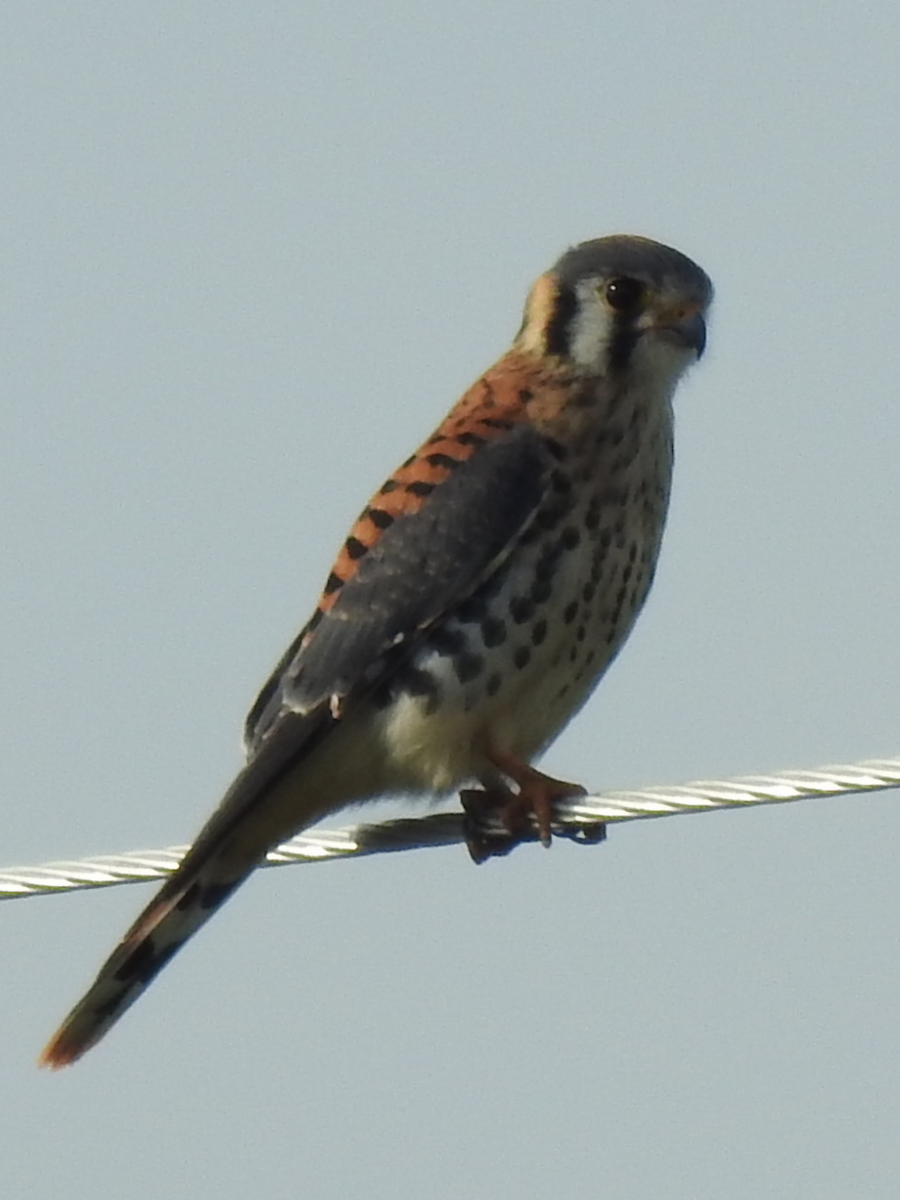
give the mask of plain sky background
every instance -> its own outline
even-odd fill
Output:
[[[578,2],[82,3],[12,2],[0,21],[2,460],[2,851],[8,865],[189,840],[239,764],[239,724],[261,681],[311,608],[338,542],[370,493],[512,338],[528,285],[570,242],[621,230],[657,237],[696,257],[718,287],[707,357],[678,392],[675,494],[657,584],[636,633],[592,702],[546,757],[548,768],[599,790],[898,754],[900,347],[900,7],[891,2]],[[0,923],[0,1190],[12,1199],[240,1200],[245,1197],[612,1200],[895,1199],[900,1184],[900,807],[887,795],[627,825],[600,847],[528,847],[476,870],[460,848],[258,875],[188,948],[100,1048],[61,1076],[36,1071],[35,1055],[146,898],[146,887],[8,902]]]

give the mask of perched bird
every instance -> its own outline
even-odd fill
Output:
[[[470,852],[479,862],[534,825],[549,846],[554,801],[582,790],[543,775],[531,765],[584,702],[629,634],[653,579],[668,503],[672,463],[672,396],[679,377],[703,352],[711,283],[701,268],[676,250],[639,237],[615,236],[585,242],[567,251],[533,286],[513,346],[475,382],[426,442],[391,475],[361,514],[342,547],[311,619],[286,652],[250,712],[246,725],[247,761],[176,871],[145,908],[42,1054],[41,1064],[56,1068],[73,1062],[103,1036],[174,954],[252,872],[270,848],[346,804],[391,795],[433,795],[464,789]],[[498,817],[511,836],[505,840],[484,831],[486,813]]]

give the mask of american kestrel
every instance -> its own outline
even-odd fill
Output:
[[[531,765],[588,697],[627,637],[651,586],[666,515],[672,466],[672,396],[680,375],[702,354],[712,284],[700,268],[675,249],[639,237],[615,236],[585,242],[567,251],[533,286],[513,346],[475,382],[423,445],[391,475],[366,507],[343,544],[311,619],[281,659],[250,712],[245,728],[247,761],[176,871],[137,919],[44,1051],[41,1063],[56,1068],[73,1062],[104,1035],[174,954],[252,872],[272,847],[349,803],[397,795],[441,795],[464,789],[470,851],[477,862],[506,845],[479,828],[479,813],[494,813],[513,837],[534,824],[548,846],[554,801],[582,790],[541,774]]]

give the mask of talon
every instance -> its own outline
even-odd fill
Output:
[[[547,776],[505,752],[493,750],[486,756],[519,789],[514,792],[502,787],[462,791],[460,795],[465,814],[464,827],[467,847],[474,862],[481,863],[491,856],[508,854],[519,842],[539,840],[546,849],[551,846],[553,809],[556,802],[574,796],[587,794],[583,787]],[[492,822],[501,824],[506,835],[484,827]],[[597,839],[605,835],[605,830]]]
[[[551,846],[553,807],[558,801],[572,797],[587,794],[586,789],[579,785],[553,778],[520,761],[511,754],[494,749],[487,755],[491,762],[519,788],[514,798],[518,809],[526,816],[533,816],[537,824],[540,841],[546,849]]]
[[[502,812],[511,797],[506,791],[473,789],[459,792],[464,812],[463,826],[466,844],[471,858],[477,866],[491,857],[509,854],[522,839],[509,832],[505,834],[485,828],[491,821],[499,819],[501,824],[507,828]]]
[[[607,836],[607,827],[605,822],[594,822],[594,823],[577,826],[568,831],[566,835],[573,841],[582,845],[592,845],[597,844],[605,840]]]

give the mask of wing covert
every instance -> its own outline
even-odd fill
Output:
[[[297,638],[262,691],[247,721],[247,742],[253,752],[284,711],[309,712],[322,705],[336,706],[352,691],[374,686],[402,646],[442,615],[450,606],[463,601],[503,560],[536,514],[546,493],[555,462],[547,442],[531,425],[518,423],[495,438],[478,446],[467,460],[460,460],[417,510],[399,515],[365,554],[352,577],[342,587],[333,605]]]

